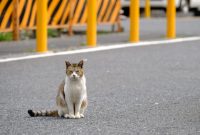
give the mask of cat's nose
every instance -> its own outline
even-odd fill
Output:
[[[73,77],[75,78],[76,77],[73,73]]]

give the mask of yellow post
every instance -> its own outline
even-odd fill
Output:
[[[37,4],[37,33],[36,31],[37,37],[36,35],[37,39],[35,40],[37,40],[36,51],[39,52],[46,52],[47,50],[47,0],[36,0]]]
[[[96,27],[97,23],[97,11],[96,13],[97,9],[96,11],[97,4],[97,0],[88,0],[88,11],[87,26],[87,44],[89,47],[93,47],[96,46],[96,42],[97,28],[96,29],[97,25]]]
[[[130,42],[138,42],[139,40],[139,15],[140,11],[139,6],[139,0],[131,0],[130,9]]]
[[[167,7],[167,38],[175,38],[176,36],[176,13],[175,0],[168,0]]]
[[[146,18],[150,18],[151,16],[151,11],[150,0],[146,0],[145,3],[145,16]]]

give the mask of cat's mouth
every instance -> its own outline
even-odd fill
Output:
[[[72,75],[71,80],[76,81],[74,80],[78,80],[78,77],[74,76],[73,77]]]

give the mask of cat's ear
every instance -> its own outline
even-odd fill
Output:
[[[83,68],[83,65],[84,61],[82,59],[78,64],[79,67]]]
[[[66,61],[65,60],[66,67],[67,69],[70,65],[71,66],[70,62]]]

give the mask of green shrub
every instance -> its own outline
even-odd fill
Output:
[[[12,34],[13,33],[9,32],[7,33],[0,33],[0,41],[11,41],[13,39]]]
[[[57,30],[53,29],[48,29],[48,37],[58,37],[59,36],[59,32]]]

